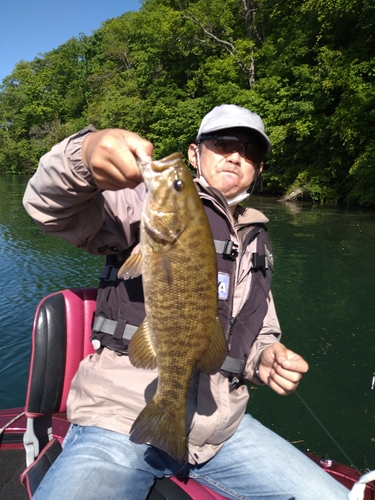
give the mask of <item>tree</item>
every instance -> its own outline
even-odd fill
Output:
[[[306,198],[317,202],[375,204],[374,149],[374,8],[372,0],[292,0],[286,3],[279,0],[144,0],[141,9],[107,21],[91,35],[72,39],[53,51],[39,55],[30,63],[20,62],[0,88],[0,165],[4,171],[24,171],[35,168],[39,157],[57,141],[91,122],[98,128],[113,127],[128,128],[152,140],[155,145],[155,157],[161,157],[177,149],[184,153],[194,138],[202,116],[214,106],[223,103],[232,103],[247,107],[262,116],[274,147],[263,174],[263,192],[283,197],[297,191]]]

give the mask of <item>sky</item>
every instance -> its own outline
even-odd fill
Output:
[[[0,0],[0,83],[7,76],[11,74],[15,66],[20,60],[31,61],[40,53],[46,53],[58,47],[74,36],[78,37],[81,32],[88,36],[98,29],[105,20],[119,16],[125,12],[140,10],[140,0]]]

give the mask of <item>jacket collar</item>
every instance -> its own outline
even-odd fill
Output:
[[[227,216],[233,223],[238,228],[242,226],[247,226],[253,224],[262,223],[264,224],[270,221],[263,213],[256,209],[248,207],[237,206],[235,212],[234,216],[231,214],[229,206],[224,197],[220,191],[210,186],[207,186],[195,177],[194,181],[200,194],[201,198],[208,199],[214,202]]]

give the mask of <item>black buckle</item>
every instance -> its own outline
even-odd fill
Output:
[[[238,245],[236,244],[231,240],[226,240],[224,244],[224,249],[222,254],[224,259],[233,260],[237,259],[238,253]]]
[[[108,265],[104,266],[99,276],[99,279],[103,280],[106,282],[114,282],[117,280],[117,276],[118,270],[115,266],[111,265]]]
[[[257,253],[253,253],[252,256],[253,268],[255,269],[264,271],[268,269],[268,259],[266,255],[261,255]]]
[[[238,376],[234,376],[229,378],[229,385],[230,389],[236,389],[242,385],[244,384],[243,378]]]

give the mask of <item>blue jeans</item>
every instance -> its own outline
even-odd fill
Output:
[[[72,426],[65,440],[63,451],[52,466],[39,487],[33,500],[88,500],[92,499],[115,500],[127,499],[132,500],[145,499],[155,479],[182,472],[230,499],[271,500],[346,500],[348,490],[337,482],[292,445],[246,414],[236,432],[212,459],[201,465],[185,465],[181,472],[181,465],[172,459],[164,452],[147,445],[132,444],[128,436],[95,427]]]

